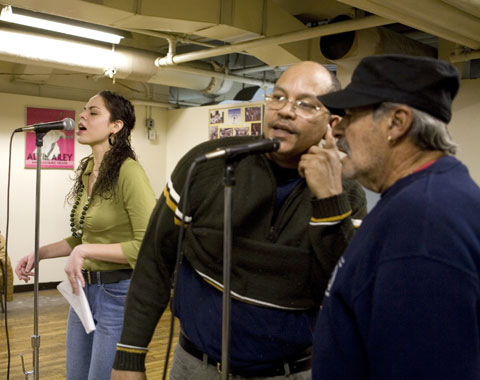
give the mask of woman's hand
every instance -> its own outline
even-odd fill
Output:
[[[25,256],[21,258],[17,264],[15,269],[15,273],[16,273],[18,278],[25,281],[25,283],[29,283],[30,277],[34,275],[34,270],[33,272],[35,262],[34,253]]]
[[[65,240],[60,240],[60,241],[43,246],[39,248],[38,253],[38,260],[48,259],[58,257],[68,256],[72,250],[68,244]],[[34,253],[29,254],[29,255],[22,257],[16,265],[15,272],[20,280],[24,280],[26,282],[30,281],[30,277],[34,275],[34,270],[35,260]]]
[[[65,271],[71,284],[72,288],[74,294],[79,294],[79,285],[77,279],[79,280],[82,287],[85,287],[85,282],[83,277],[82,270],[83,263],[86,257],[86,244],[82,244],[75,247],[70,254],[65,267]]]
[[[108,262],[126,264],[128,263],[123,253],[120,243],[115,243],[113,244],[81,244],[76,246],[71,252],[65,267],[65,271],[72,286],[74,294],[78,294],[78,279],[80,282],[82,287],[85,287],[85,283],[82,272],[82,267],[85,259],[94,259]]]

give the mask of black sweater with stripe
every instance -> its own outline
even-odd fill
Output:
[[[343,194],[323,199],[315,199],[304,180],[300,181],[286,199],[272,223],[276,197],[276,181],[268,158],[264,155],[250,155],[237,162],[234,169],[235,184],[232,191],[232,256],[231,291],[240,300],[262,306],[288,310],[305,310],[319,307],[331,273],[354,233],[353,219],[362,219],[366,213],[365,193],[355,181],[343,180]],[[175,265],[180,219],[184,215],[186,227],[182,248],[184,257],[202,277],[214,284],[222,286],[223,273],[224,175],[225,162],[221,159],[212,160],[198,165],[192,175],[186,211],[179,195],[183,192],[188,170],[196,157],[221,147],[254,141],[255,137],[239,137],[209,141],[194,148],[182,158],[176,167],[152,215],[146,232],[132,280],[126,306],[124,326],[115,361],[114,368],[124,370],[143,371],[146,351],[157,323],[169,301],[173,270]]]

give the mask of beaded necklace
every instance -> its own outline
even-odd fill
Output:
[[[83,206],[81,214],[79,218],[79,224],[77,229],[75,226],[75,217],[76,211],[80,202],[84,189],[83,183],[79,189],[75,202],[74,201],[70,215],[70,225],[73,238],[81,238],[83,235],[83,226],[86,213],[89,207],[90,197],[87,197],[87,200],[84,206]]]

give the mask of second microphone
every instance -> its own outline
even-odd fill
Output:
[[[253,142],[246,144],[233,145],[225,148],[216,150],[197,157],[195,161],[199,164],[208,160],[219,158],[224,158],[230,160],[241,159],[247,155],[254,154],[261,154],[275,151],[279,149],[280,145],[280,140],[275,138],[271,139],[263,139]]]

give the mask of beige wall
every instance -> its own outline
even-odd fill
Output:
[[[213,108],[221,108],[209,106],[174,110],[136,106],[137,125],[133,132],[132,142],[139,159],[145,169],[158,198],[168,178],[179,159],[193,146],[208,139],[208,111]],[[34,244],[35,170],[23,168],[24,162],[25,138],[23,133],[16,133],[13,141],[11,191],[10,198],[10,227],[9,252],[14,266],[20,257],[33,250]],[[480,122],[478,112],[480,101],[480,80],[463,80],[460,92],[454,103],[454,114],[450,127],[453,138],[460,146],[458,157],[467,165],[474,180],[480,184],[480,163],[477,143],[480,139]],[[0,185],[0,229],[5,233],[6,219],[6,200],[9,141],[12,130],[25,125],[25,106],[31,106],[74,109],[77,116],[84,106],[84,102],[65,101],[0,93],[0,102],[2,109],[0,116],[0,170],[4,175]],[[64,198],[71,185],[72,170],[42,170],[41,184],[42,184],[40,245],[56,241],[69,234],[68,223],[70,206],[64,204]],[[42,261],[40,268],[40,282],[60,281],[64,279],[63,267],[66,259]],[[157,139],[153,142],[148,140],[145,124],[146,114],[155,120]],[[89,148],[75,144],[75,162],[90,152]],[[16,278],[15,284],[21,284]]]
[[[263,103],[257,101],[250,103],[243,103],[225,104],[212,106],[194,107],[185,109],[173,110],[168,111],[168,115],[167,119],[168,129],[167,141],[168,151],[166,164],[167,174],[171,173],[179,159],[192,147],[208,139],[209,110],[215,110],[219,109],[241,107],[247,105],[260,105]]]
[[[166,167],[167,173],[171,174],[178,160],[192,147],[208,139],[208,110],[213,107],[194,107],[190,108],[173,110],[168,110],[167,121],[168,128],[167,141],[168,152],[166,160]]]
[[[36,169],[24,169],[25,133],[16,133],[13,138],[10,196],[10,222],[8,251],[13,265],[16,265],[17,259],[34,250],[35,224],[35,203]],[[0,229],[5,235],[6,223],[8,158],[10,137],[14,129],[25,125],[26,106],[76,110],[76,123],[85,103],[79,102],[0,93],[1,112],[0,117],[0,172],[4,174],[0,184]],[[140,161],[146,171],[156,195],[160,196],[166,177],[165,161],[166,157],[166,110],[159,108],[148,110],[143,106],[136,106],[137,125],[132,134],[132,143]],[[57,169],[45,169],[41,171],[40,245],[57,241],[69,235],[69,221],[70,206],[63,201],[72,184],[73,170]],[[62,281],[65,277],[63,269],[65,262],[64,258],[42,261],[40,267],[40,282]],[[154,118],[157,138],[154,142],[147,140],[147,129],[145,125],[146,111]],[[75,143],[75,167],[80,159],[90,153],[90,148]],[[15,278],[15,285],[22,283]]]
[[[452,137],[459,145],[457,157],[466,164],[469,169],[471,176],[480,185],[480,153],[479,149],[480,135],[480,79],[464,80],[463,79],[459,93],[454,101],[453,108],[453,116],[449,128]]]

